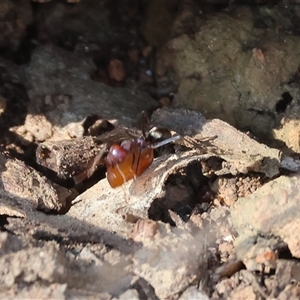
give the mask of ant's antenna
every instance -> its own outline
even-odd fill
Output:
[[[153,145],[151,145],[151,148],[155,149],[159,147],[163,146],[167,144],[175,141],[181,138],[181,136],[180,135],[176,135],[174,136],[173,136],[169,138],[159,142]]]

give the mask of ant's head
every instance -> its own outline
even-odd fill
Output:
[[[173,137],[169,129],[165,128],[161,128],[153,127],[148,133],[146,137],[147,142],[149,143],[150,147],[155,149],[163,146],[176,141],[177,140],[181,138],[179,135],[174,135]]]
[[[172,137],[172,135],[169,129],[165,128],[163,128],[153,127],[146,135],[146,139],[149,143],[154,144],[170,138]]]

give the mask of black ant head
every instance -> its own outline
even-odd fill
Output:
[[[143,146],[146,146],[152,148],[158,148],[175,141],[179,139],[181,137],[178,135],[172,136],[172,135],[171,131],[167,128],[162,128],[154,127],[151,129],[146,133],[145,128],[146,128],[146,124],[149,123],[149,119],[146,113],[143,110],[142,115],[142,138],[138,139],[140,140],[144,140],[144,142]]]
[[[148,142],[152,144],[163,141],[164,140],[168,139],[172,137],[172,135],[169,129],[165,128],[161,128],[153,127],[146,135],[146,137],[145,137]]]

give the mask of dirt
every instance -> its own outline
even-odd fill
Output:
[[[29,298],[54,299],[300,299],[299,206],[300,180],[299,141],[299,6],[291,1],[241,5],[237,2],[180,0],[167,3],[156,1],[99,1],[14,1],[1,1],[0,68],[0,221],[0,298],[11,299]],[[112,145],[130,145],[131,140],[144,144],[143,149],[133,153],[131,168],[144,162],[142,152],[171,137],[173,142],[153,150],[155,159],[142,174],[113,189],[106,178],[107,154]],[[166,136],[155,141],[147,131],[157,126]]]

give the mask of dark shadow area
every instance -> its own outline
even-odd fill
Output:
[[[187,222],[193,210],[197,204],[212,200],[207,196],[210,192],[209,185],[209,179],[202,174],[202,169],[200,164],[198,161],[194,161],[186,166],[184,169],[178,170],[177,174],[170,175],[165,185],[166,194],[164,198],[155,199],[152,203],[148,211],[149,218],[156,221],[160,221],[171,224],[173,226],[175,225],[169,214],[169,210],[175,212],[185,222]]]
[[[26,32],[17,49],[13,50],[9,47],[0,47],[0,56],[18,65],[22,65],[25,64],[30,61],[32,52],[35,48],[37,45],[33,40],[36,38],[37,34],[36,26],[35,24],[31,24],[26,27]]]
[[[145,280],[143,278],[139,278],[132,286],[132,288],[136,289],[138,291],[139,297],[140,300],[149,300],[147,299],[155,300],[159,300],[159,298],[155,295],[155,291],[153,287]]]
[[[276,104],[276,105],[275,109],[278,114],[283,113],[285,112],[287,108],[291,103],[293,99],[289,92],[286,92],[282,94],[282,99],[279,100]]]
[[[0,231],[6,231],[5,226],[5,225],[9,224],[8,220],[6,220],[10,217],[7,215],[0,215]]]

